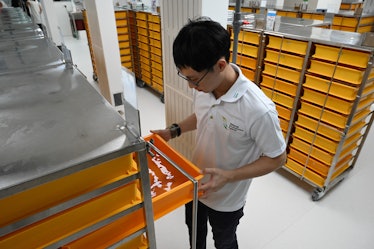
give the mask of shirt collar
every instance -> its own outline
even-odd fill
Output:
[[[227,92],[227,93],[220,97],[221,101],[230,102],[234,102],[241,98],[245,93],[248,89],[249,82],[250,82],[242,73],[240,69],[236,64],[230,63],[230,64],[233,68],[239,75],[236,81],[235,82]]]

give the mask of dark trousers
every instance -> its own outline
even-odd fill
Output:
[[[208,207],[202,203],[198,201],[197,224],[197,230],[196,249],[206,249],[207,224],[208,220],[212,228],[213,237],[215,246],[218,249],[238,249],[238,246],[236,234],[236,230],[240,219],[243,215],[243,208],[233,212],[222,212],[216,211]],[[185,204],[185,213],[186,223],[188,227],[189,231],[190,244],[191,246],[192,224],[192,202]]]

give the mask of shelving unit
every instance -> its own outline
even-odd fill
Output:
[[[156,248],[153,218],[153,208],[150,190],[147,160],[146,143],[131,132],[125,125],[125,121],[90,84],[85,78],[72,64],[69,51],[62,45],[63,53],[47,38],[42,35],[27,16],[20,26],[17,9],[3,9],[1,17],[2,43],[0,52],[2,60],[0,67],[0,100],[2,108],[0,118],[6,126],[2,126],[0,152],[0,205],[2,209],[0,220],[0,248],[73,248],[75,244],[86,243],[86,238],[101,229],[108,229],[118,220],[124,219],[135,221],[130,225],[122,226],[108,236],[95,238],[95,243],[78,248],[108,247],[123,248],[131,244],[144,245],[148,248]]]
[[[133,10],[116,10],[115,13],[122,61],[122,65],[133,71],[137,79],[137,84],[142,87],[146,85],[150,87],[161,95],[161,100],[163,103],[163,76],[162,53],[161,28],[161,20],[159,15],[150,12]]]
[[[259,61],[256,66],[259,70],[257,83],[268,97],[274,101],[279,115],[281,127],[287,143],[288,158],[284,169],[315,187],[311,198],[318,201],[329,190],[342,180],[354,166],[373,121],[374,87],[373,48],[362,46],[364,36],[358,33],[308,27],[287,26],[281,24],[278,32],[256,29],[244,29],[240,31],[253,34],[245,36],[239,34],[239,44],[249,44],[253,36],[259,36],[260,41],[258,54],[260,54]],[[252,63],[240,64],[241,68],[250,67]]]

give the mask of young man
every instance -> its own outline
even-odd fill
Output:
[[[237,249],[236,229],[242,216],[247,192],[252,178],[267,174],[279,168],[286,162],[286,145],[281,131],[275,106],[254,83],[247,79],[236,65],[229,63],[230,51],[230,37],[228,31],[218,23],[206,18],[201,18],[190,22],[181,29],[173,44],[173,55],[178,75],[187,81],[190,87],[195,89],[194,94],[194,113],[182,121],[165,129],[150,131],[159,135],[167,141],[186,132],[197,129],[196,134],[196,142],[192,162],[202,170],[204,177],[199,186],[200,194],[198,208],[197,249],[206,249],[207,221],[211,224],[215,247],[219,249]],[[186,207],[186,222],[188,226],[191,240],[192,203],[188,203]]]

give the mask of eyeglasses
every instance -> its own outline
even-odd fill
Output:
[[[177,72],[178,76],[189,82],[191,84],[197,87],[199,86],[199,84],[205,77],[209,72],[211,70],[207,70],[207,71],[199,80],[195,81],[195,82],[190,79],[182,74],[180,71]]]

